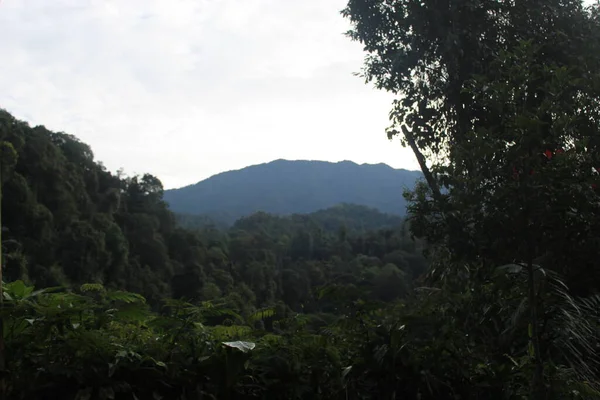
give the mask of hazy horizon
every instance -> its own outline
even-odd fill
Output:
[[[91,146],[97,159],[113,172],[122,167],[127,175],[147,172],[157,176],[168,189],[189,185],[221,172],[280,159],[311,159],[335,162],[345,160],[371,164],[384,163],[396,168],[419,169],[410,149],[402,149],[398,140],[388,141],[385,132],[393,95],[376,90],[351,73],[360,71],[364,55],[361,45],[342,35],[350,26],[338,12],[346,5],[346,0],[309,0],[293,3],[270,0],[131,0],[127,2],[86,0],[3,0],[0,4],[0,36],[11,39],[0,42],[5,62],[0,65],[0,107],[32,125],[44,125],[50,130],[70,133]]]

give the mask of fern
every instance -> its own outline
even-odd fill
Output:
[[[260,339],[261,343],[263,343],[269,345],[275,345],[282,344],[284,341],[283,337],[278,335],[272,334],[266,334]]]
[[[114,315],[116,319],[124,322],[131,321],[136,321],[141,322],[147,320],[150,315],[151,315],[148,309],[144,303],[128,303],[128,304],[115,310]]]
[[[146,302],[145,298],[138,294],[129,292],[121,291],[109,291],[106,295],[106,299],[113,301],[120,301],[126,303],[140,303],[145,304]]]
[[[598,352],[600,341],[598,328],[600,324],[600,296],[596,295],[586,298],[575,298],[570,295],[566,285],[557,274],[552,273],[549,280],[550,286],[550,294],[557,299],[556,304],[557,311],[556,324],[556,330],[558,334],[557,345],[568,362],[578,380],[591,390],[600,392],[600,356]]]
[[[222,325],[218,325],[210,329],[217,340],[223,339],[227,339],[240,338],[249,335],[252,331],[251,327],[237,325],[227,326]]]
[[[83,284],[80,286],[80,290],[82,293],[93,292],[101,293],[105,292],[105,289],[103,285],[98,283],[86,283],[88,284]]]
[[[259,310],[252,314],[248,317],[248,322],[251,324],[257,321],[263,320],[267,318],[273,317],[275,314],[275,308],[268,308],[260,310]]]

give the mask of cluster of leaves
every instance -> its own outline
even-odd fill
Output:
[[[528,340],[520,332],[526,324],[518,298],[524,287],[519,284],[518,269],[498,270],[496,278],[483,287],[465,286],[463,291],[419,290],[403,301],[385,304],[371,302],[356,293],[328,290],[321,299],[337,305],[338,312],[330,315],[293,313],[282,316],[273,308],[260,310],[244,318],[218,301],[193,304],[178,300],[165,300],[160,314],[152,312],[142,296],[126,292],[109,290],[98,284],[86,284],[75,290],[49,288],[36,291],[19,280],[6,284],[3,292],[5,303],[0,315],[4,323],[7,363],[5,396],[17,399],[172,399],[388,399],[401,398],[446,399],[470,398],[485,399],[526,398],[527,377],[533,365],[527,354]],[[575,334],[590,334],[592,317],[598,324],[600,300],[583,302],[561,297],[558,290],[547,299],[563,313],[548,314],[546,334],[560,338],[565,346],[576,346]],[[558,361],[551,371],[555,399],[582,398],[584,394],[598,394],[567,367]],[[566,360],[561,354],[555,353],[556,361]],[[216,318],[221,318],[222,323],[210,324]]]

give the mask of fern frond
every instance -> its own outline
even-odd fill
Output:
[[[596,295],[586,298],[575,298],[568,293],[566,286],[557,276],[553,276],[551,280],[552,295],[557,299],[558,316],[557,321],[558,347],[569,364],[577,378],[581,382],[587,382],[586,385],[594,390],[600,391],[600,356],[598,352],[600,341],[599,333],[600,319],[600,296]]]
[[[250,334],[252,330],[250,327],[237,325],[227,326],[221,325],[217,325],[219,326],[212,327],[211,330],[217,340],[224,339],[238,338],[244,336],[246,336]]]
[[[100,292],[100,293],[105,291],[105,289],[103,285],[98,283],[86,283],[88,284],[83,284],[80,286],[80,290],[82,293],[93,292]]]
[[[126,303],[140,303],[145,304],[146,300],[143,296],[136,293],[127,292],[123,291],[109,291],[106,295],[107,299],[114,301],[120,301]]]
[[[260,320],[265,320],[263,319],[269,318],[275,315],[275,308],[267,308],[265,309],[259,310],[252,314],[248,317],[248,321],[249,323],[253,323]]]

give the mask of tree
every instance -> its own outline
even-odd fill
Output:
[[[0,312],[3,307],[4,294],[3,287],[3,270],[4,264],[3,249],[2,232],[4,228],[2,224],[2,188],[9,175],[16,164],[17,154],[13,146],[8,142],[0,141]],[[0,374],[2,375],[0,379],[0,396],[5,399],[6,391],[6,383],[4,374],[6,373],[6,359],[4,337],[0,334]],[[4,332],[4,319],[0,315],[0,333]]]
[[[476,126],[497,124],[499,116],[487,121],[482,121],[473,96],[464,91],[465,85],[474,76],[485,74],[500,52],[514,49],[522,39],[543,44],[544,50],[537,55],[540,65],[550,62],[563,66],[575,67],[582,72],[594,73],[595,63],[581,63],[581,59],[597,46],[592,36],[596,35],[593,18],[583,8],[581,1],[552,0],[548,1],[524,0],[519,2],[466,0],[455,1],[379,0],[351,0],[342,12],[354,25],[348,33],[351,38],[363,43],[368,54],[362,76],[369,82],[374,81],[377,87],[398,95],[391,114],[393,124],[388,130],[388,136],[394,136],[404,132],[404,143],[410,145],[420,162],[435,156],[449,163],[465,163],[469,166],[469,160],[460,160],[455,153],[468,139],[467,134]],[[435,195],[439,184],[426,165],[421,165]],[[530,91],[535,92],[543,82],[530,82]]]
[[[585,9],[581,1],[529,0],[514,2],[481,1],[351,0],[343,13],[354,24],[349,36],[364,44],[367,55],[363,76],[380,88],[398,94],[391,113],[392,126],[387,130],[389,138],[403,132],[403,143],[411,147],[422,167],[428,186],[422,186],[409,195],[412,232],[434,245],[446,255],[444,267],[433,270],[444,275],[449,264],[475,266],[465,277],[485,282],[498,265],[513,263],[526,272],[527,302],[530,313],[529,324],[530,354],[535,366],[531,381],[532,398],[544,398],[544,351],[541,341],[542,290],[538,288],[538,275],[545,269],[553,269],[574,279],[595,272],[581,266],[592,250],[600,213],[598,198],[592,189],[594,167],[599,165],[600,111],[599,97],[600,37],[598,7]],[[599,281],[596,277],[588,288],[598,288]]]

